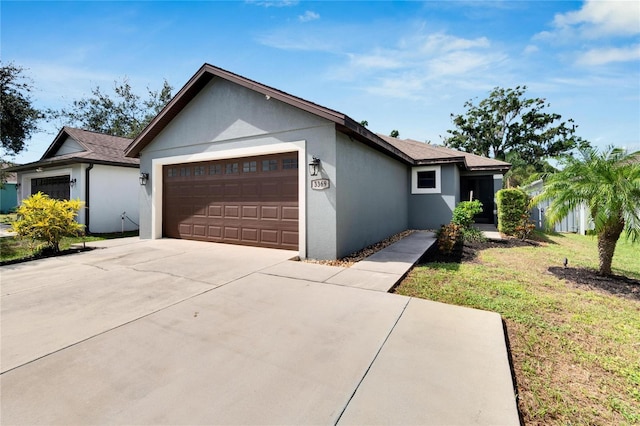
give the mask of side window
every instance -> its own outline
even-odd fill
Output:
[[[441,193],[441,166],[437,165],[435,166],[420,166],[412,168],[411,175],[411,194],[437,194]]]
[[[417,188],[430,188],[432,189],[436,187],[436,174],[435,170],[430,170],[428,171],[421,171],[417,172]]]

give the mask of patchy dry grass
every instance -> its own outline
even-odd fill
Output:
[[[554,235],[537,247],[493,248],[480,251],[476,261],[459,264],[429,263],[415,268],[397,289],[396,293],[497,312],[503,315],[507,328],[518,388],[519,408],[527,425],[572,424],[640,424],[640,304],[638,300],[612,295],[602,291],[585,289],[555,277],[547,269],[553,266],[561,266],[566,256],[571,266],[597,268],[596,242],[594,238],[575,235]],[[613,263],[614,273],[640,279],[640,247],[620,240]]]

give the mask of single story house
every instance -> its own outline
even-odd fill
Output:
[[[262,246],[294,250],[303,258],[330,259],[339,258],[404,230],[435,228],[450,221],[455,205],[472,194],[487,205],[481,220],[494,223],[494,194],[502,185],[502,176],[511,166],[507,163],[410,140],[401,140],[377,135],[344,114],[205,63],[167,105],[126,149],[126,156],[140,159],[141,173],[147,180],[141,191],[140,210],[140,238],[167,237]]]
[[[2,162],[1,166],[3,170],[2,172],[4,181],[2,185],[0,185],[0,213],[4,214],[9,213],[17,207],[17,175],[13,172],[9,172],[5,173],[4,170],[10,166]]]
[[[40,160],[7,169],[17,172],[18,202],[27,197],[38,192],[42,192],[55,199],[78,199],[84,203],[84,208],[79,212],[78,222],[84,224],[87,233],[104,233],[137,230],[139,221],[139,159],[124,157],[124,150],[133,140],[64,126],[57,135]]]

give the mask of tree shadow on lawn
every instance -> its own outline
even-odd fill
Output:
[[[567,280],[578,288],[602,291],[609,294],[619,296],[636,300],[640,300],[640,280],[634,279],[619,275],[611,275],[607,276],[599,275],[596,270],[587,268],[577,268],[549,267],[548,271],[558,278]]]

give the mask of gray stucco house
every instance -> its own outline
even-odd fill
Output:
[[[376,135],[346,115],[205,63],[124,152],[126,156],[141,159],[140,238],[170,237],[271,247],[296,250],[302,258],[333,259],[341,257],[403,230],[435,228],[450,221],[454,205],[472,195],[487,205],[481,220],[494,222],[494,194],[502,185],[502,176],[510,167],[506,163],[416,141],[402,140]]]

